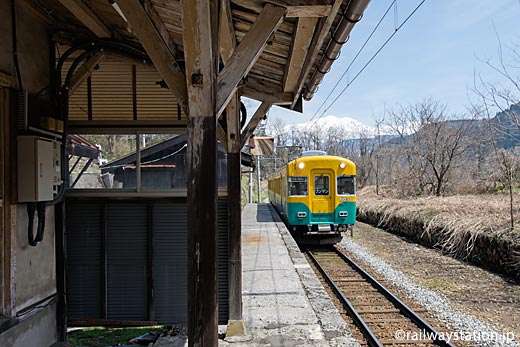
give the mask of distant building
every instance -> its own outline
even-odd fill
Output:
[[[156,144],[145,148],[140,151],[141,188],[160,188],[164,189],[181,188],[185,188],[187,184],[187,170],[186,135],[180,135]],[[109,174],[113,176],[112,182],[112,187],[106,188],[135,188],[137,181],[136,168],[137,170],[136,158],[136,154],[133,153],[126,156],[107,163],[100,167],[102,176]],[[227,177],[226,152],[223,146],[219,144],[218,149],[218,187],[226,187]]]

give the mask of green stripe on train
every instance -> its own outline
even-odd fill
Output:
[[[340,203],[333,213],[311,213],[307,205],[298,201],[297,203],[287,203],[287,221],[289,225],[298,225],[321,224],[354,224],[356,215],[356,202],[344,202]],[[340,217],[339,212],[347,212],[347,217]],[[307,215],[304,217],[298,217],[299,212],[303,212]]]

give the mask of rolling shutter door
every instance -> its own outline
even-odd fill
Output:
[[[227,204],[227,198],[220,197],[218,200],[218,302],[219,324],[228,324],[228,319],[229,306],[228,303],[228,227]]]
[[[154,267],[153,271],[154,283],[154,319],[162,324],[187,323],[187,211],[185,203],[178,204],[155,204],[153,210],[154,254]]]
[[[106,229],[106,289],[107,319],[120,320],[137,320],[142,321],[152,319],[162,324],[187,323],[187,207],[185,202],[173,203],[152,203],[152,209],[148,209],[149,203],[107,202],[76,200],[68,199],[67,204],[67,233],[68,275],[67,282],[68,312],[70,320],[103,318],[104,290],[103,286],[105,275],[103,244],[104,213],[106,204],[107,222]],[[218,300],[219,324],[226,324],[228,319],[228,263],[227,228],[227,198],[218,198]],[[147,286],[148,236],[149,224],[148,220],[152,220],[153,244],[153,301],[154,317],[148,317],[148,299],[149,295]]]
[[[109,203],[107,209],[107,218],[108,222],[107,239],[107,319],[136,320],[148,320],[148,314],[147,263],[147,248],[148,210],[146,204],[123,203]]]
[[[85,319],[102,317],[102,297],[103,293],[102,286],[102,281],[104,274],[102,270],[103,259],[102,248],[102,220],[103,216],[102,205],[98,203],[78,202],[67,202],[67,230],[66,228],[68,262],[67,285],[68,313],[69,319]]]

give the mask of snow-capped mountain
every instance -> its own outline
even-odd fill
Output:
[[[312,120],[307,122],[295,124],[289,124],[284,128],[288,130],[292,128],[295,128],[299,130],[320,129],[320,131],[327,132],[330,128],[334,128],[341,129],[347,133],[358,134],[363,134],[366,136],[375,136],[377,132],[376,128],[368,125],[364,123],[352,118],[347,116],[342,117],[338,117],[333,115],[329,115],[316,120]]]

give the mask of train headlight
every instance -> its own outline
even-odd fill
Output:
[[[344,218],[348,216],[348,212],[346,211],[340,211],[339,213],[339,217],[340,217]]]
[[[303,169],[305,165],[303,162],[299,162],[301,163],[298,163],[298,167],[299,169]]]
[[[298,212],[297,214],[298,218],[305,218],[307,214],[305,213],[307,212]]]
[[[343,169],[346,167],[346,163],[342,162],[340,164],[340,168]]]

